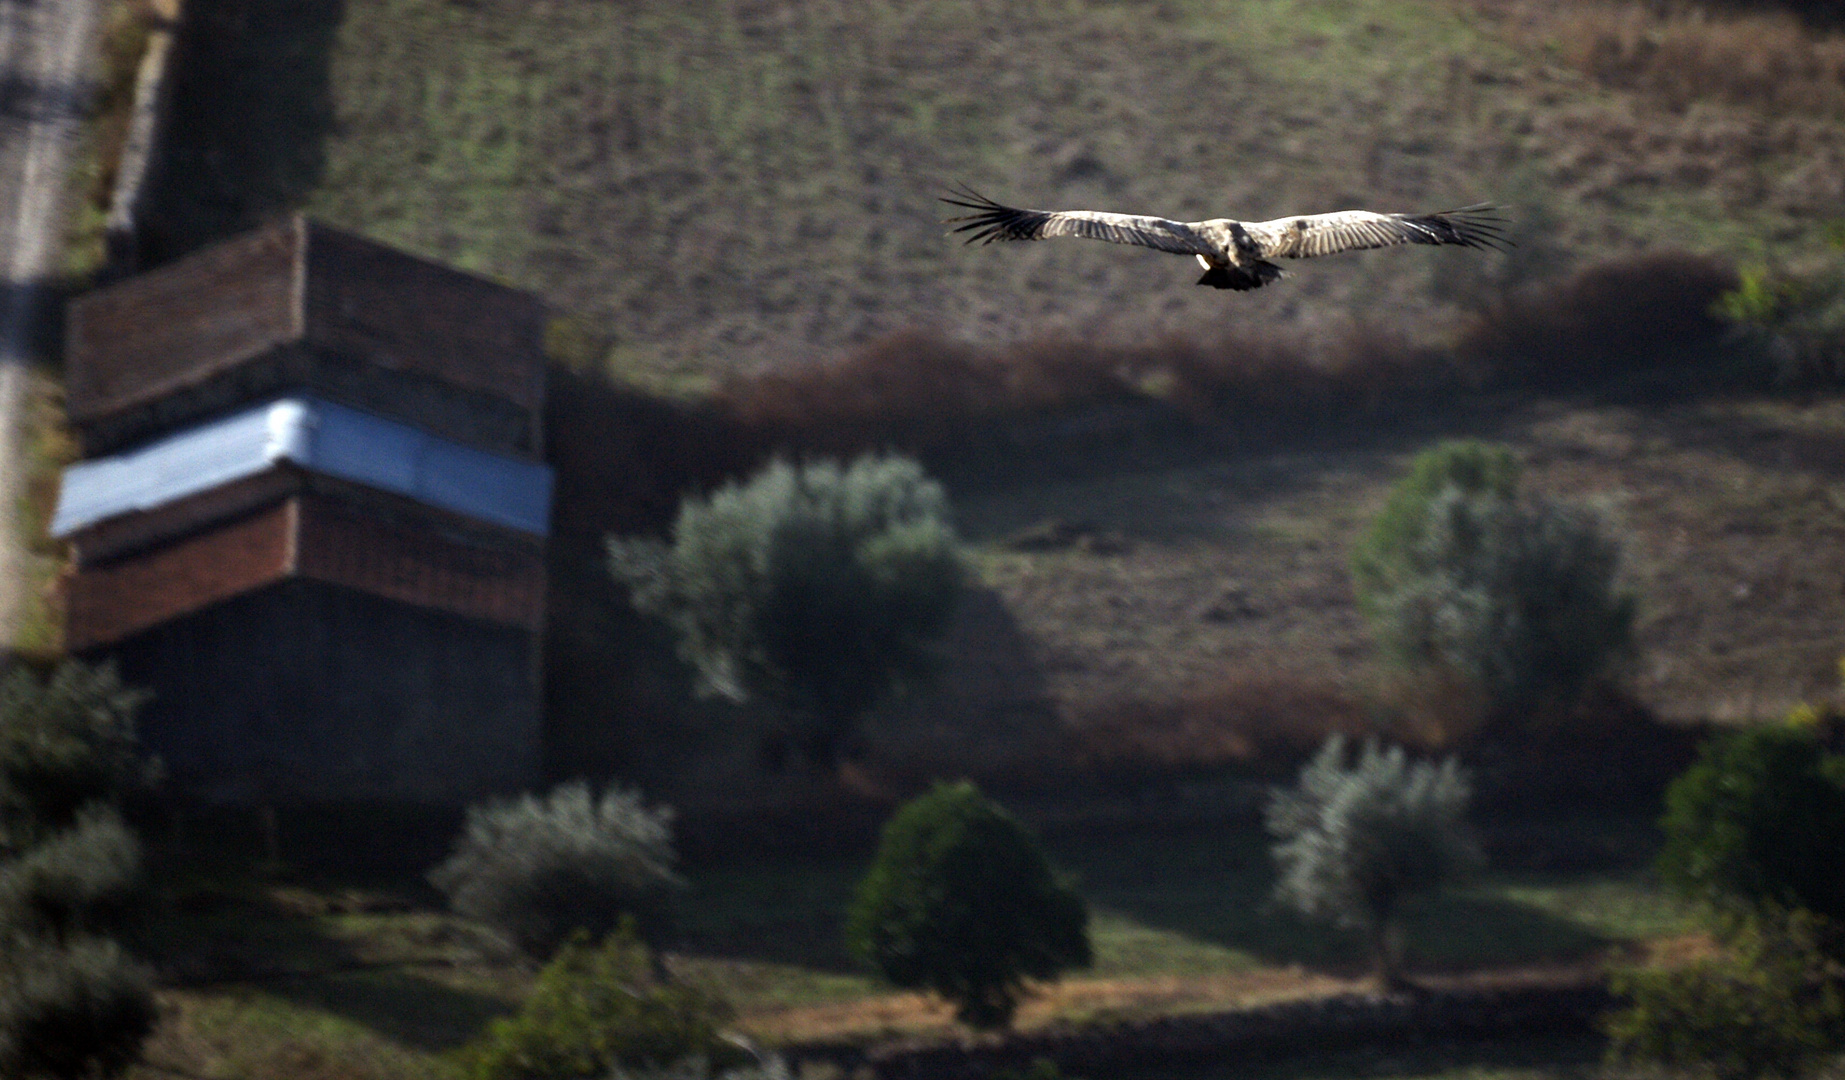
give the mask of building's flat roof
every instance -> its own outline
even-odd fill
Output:
[[[67,468],[50,534],[60,538],[117,516],[146,511],[286,464],[396,494],[472,518],[540,536],[548,535],[553,476],[549,467],[468,447],[409,425],[307,396],[280,399],[170,436],[126,453],[82,462]]]

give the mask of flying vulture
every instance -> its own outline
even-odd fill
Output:
[[[1139,246],[1195,257],[1206,271],[1197,284],[1242,291],[1257,288],[1285,274],[1270,258],[1304,258],[1408,243],[1504,249],[1511,244],[1503,235],[1504,220],[1489,203],[1428,214],[1390,214],[1353,210],[1246,223],[1226,218],[1189,222],[1088,210],[1048,211],[1008,207],[963,187],[941,201],[974,213],[944,219],[946,224],[962,223],[952,231],[971,233],[966,242],[1021,241],[1071,236]]]

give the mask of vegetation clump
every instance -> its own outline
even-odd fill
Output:
[[[133,736],[133,715],[143,696],[121,686],[112,669],[70,662],[42,680],[22,667],[0,679],[0,1076],[27,1078],[115,1077],[137,1058],[156,1017],[149,973],[99,932],[122,920],[135,906],[140,867],[140,845],[122,821],[117,804],[151,785],[157,771],[141,754]]]
[[[943,785],[903,806],[886,825],[873,865],[860,884],[847,918],[846,934],[849,946],[897,987],[932,990],[955,1005],[957,1019],[979,1030],[1007,1027],[1031,980],[1049,980],[1068,968],[1087,966],[1092,960],[1086,908],[1071,886],[1056,874],[1031,834],[968,781]]]
[[[141,859],[140,844],[112,807],[92,805],[83,811],[75,824],[12,858],[0,862],[0,924],[64,943],[82,934],[101,930],[125,916],[137,894]]]
[[[0,677],[0,851],[27,846],[42,836],[72,825],[84,807],[100,803],[112,805],[149,789],[159,777],[158,765],[143,754],[135,735],[134,717],[148,695],[122,685],[112,666],[67,662],[42,680],[21,666]]]
[[[1809,916],[1755,922],[1730,938],[1731,955],[1676,969],[1636,971],[1616,974],[1610,988],[1631,1003],[1606,1019],[1610,1059],[1620,1064],[1661,1066],[1678,1071],[1707,1073],[1721,1080],[1751,1080],[1758,1077],[1793,1077],[1805,1074],[1845,1043],[1845,1005],[1835,964],[1826,959],[1818,941],[1819,926]]]
[[[1385,504],[1357,544],[1352,557],[1352,574],[1360,605],[1368,612],[1375,612],[1383,599],[1415,577],[1419,568],[1410,555],[1424,543],[1431,526],[1431,508],[1438,498],[1451,490],[1473,497],[1509,500],[1515,496],[1521,468],[1510,448],[1472,440],[1449,440],[1414,457],[1404,477],[1394,485]]]
[[[20,935],[0,943],[0,1075],[21,1080],[77,1080],[81,1078],[118,1076],[139,1057],[141,1048],[157,1017],[148,970],[126,957],[115,942],[90,936],[59,944]]]
[[[1411,759],[1401,747],[1384,748],[1368,740],[1350,765],[1345,738],[1334,735],[1302,770],[1297,788],[1275,788],[1265,812],[1265,825],[1277,839],[1271,850],[1279,872],[1274,894],[1279,902],[1305,915],[1360,930],[1366,937],[1378,979],[1387,988],[1400,984],[1400,918],[1406,899],[1449,882],[1481,863],[1480,850],[1466,819],[1471,790],[1469,775],[1452,757],[1440,763]]]
[[[1845,864],[1845,755],[1829,752],[1815,723],[1784,723],[1731,731],[1704,742],[1697,761],[1667,789],[1661,827],[1666,839],[1657,863],[1663,881],[1681,894],[1705,903],[1735,920],[1799,909],[1845,925],[1845,882],[1838,869]]]
[[[845,466],[826,460],[798,466],[778,460],[748,480],[682,502],[669,545],[647,540],[610,540],[612,568],[642,611],[661,617],[677,635],[680,653],[693,666],[704,691],[740,702],[758,699],[776,710],[811,763],[829,769],[847,755],[858,725],[870,711],[932,670],[934,644],[951,618],[964,573],[943,490],[908,458],[866,455]]]
[[[596,799],[584,782],[563,784],[543,798],[528,794],[514,800],[499,800],[469,808],[466,824],[451,856],[429,873],[429,879],[457,912],[493,927],[532,958],[546,958],[575,933],[608,934],[627,918],[642,917],[658,927],[663,892],[681,882],[675,871],[670,808],[646,809],[639,792],[611,789]]]
[[[1711,1070],[1722,1080],[1801,1075],[1845,1043],[1845,886],[1837,872],[1845,862],[1845,756],[1827,750],[1827,731],[1837,720],[1803,709],[1788,722],[1729,732],[1706,741],[1696,762],[1668,788],[1661,827],[1666,839],[1656,864],[1667,887],[1715,911],[1729,955],[1678,970],[1632,972],[1614,979],[1614,989],[1631,1003],[1609,1018],[1610,1054],[1615,1060]]]
[[[1517,466],[1508,449],[1471,442],[1446,442],[1420,455],[1354,554],[1353,573],[1361,604],[1389,657],[1418,679],[1459,684],[1476,696],[1487,719],[1571,709],[1595,680],[1606,675],[1630,646],[1636,604],[1616,583],[1621,551],[1587,510],[1553,501],[1518,496]]]
[[[720,1033],[731,1013],[721,1000],[689,984],[657,981],[651,974],[654,963],[629,924],[597,942],[579,929],[539,974],[534,989],[515,1015],[494,1020],[484,1034],[462,1052],[469,1080],[572,1080],[687,1068],[696,1074],[745,1064],[752,1056]]]
[[[1760,264],[1741,267],[1736,287],[1721,294],[1713,307],[1714,314],[1732,327],[1745,349],[1766,360],[1773,383],[1778,386],[1835,386],[1845,379],[1845,257],[1845,218],[1830,224],[1826,235],[1836,254],[1825,267],[1798,274]]]

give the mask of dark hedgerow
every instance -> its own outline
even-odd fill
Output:
[[[873,866],[861,883],[849,913],[846,934],[850,947],[898,987],[932,990],[955,1004],[957,1018],[978,1030],[1007,1027],[1031,980],[1049,980],[1068,968],[1088,966],[1092,959],[1085,906],[1071,887],[1054,872],[1037,843],[1021,825],[967,782],[941,786],[901,808],[886,826]]]

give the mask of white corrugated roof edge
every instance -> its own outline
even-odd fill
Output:
[[[137,449],[67,467],[50,533],[61,538],[115,517],[153,509],[268,470],[282,463],[400,495],[465,516],[541,536],[548,535],[553,473],[548,466],[485,451],[427,433],[409,424],[310,397],[287,397],[162,438]]]

